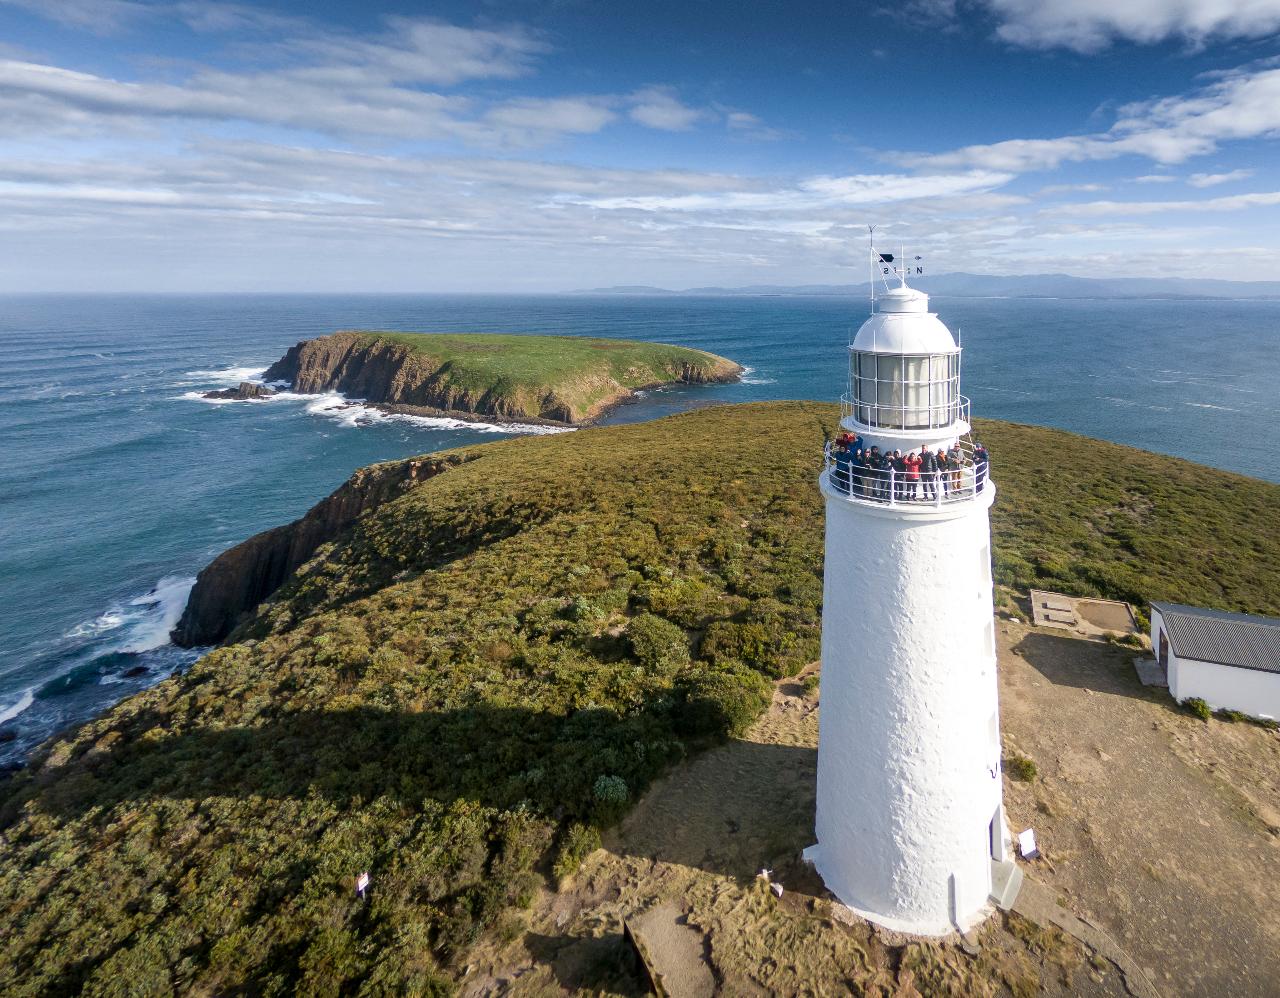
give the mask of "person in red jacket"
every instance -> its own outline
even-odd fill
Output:
[[[906,487],[906,498],[912,500],[919,498],[920,473],[922,459],[919,453],[912,451],[905,456],[904,461],[907,476]]]

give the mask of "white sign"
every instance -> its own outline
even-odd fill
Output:
[[[356,881],[356,889],[358,894],[362,896],[369,885],[371,878],[367,871],[359,874]]]
[[[1023,858],[1028,859],[1036,858],[1039,854],[1033,829],[1026,829],[1018,835],[1018,843],[1019,851]]]

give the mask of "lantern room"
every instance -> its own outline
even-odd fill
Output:
[[[967,432],[967,401],[959,394],[960,350],[947,327],[928,308],[928,295],[904,285],[884,293],[877,303],[877,310],[861,327],[850,347],[850,394],[846,397],[847,415],[859,429],[874,431],[940,431],[955,435]]]

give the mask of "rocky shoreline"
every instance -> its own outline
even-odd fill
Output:
[[[179,622],[169,636],[174,644],[186,648],[214,645],[222,641],[322,546],[353,525],[362,514],[404,494],[422,483],[467,459],[467,455],[455,452],[439,458],[427,457],[370,466],[356,471],[349,480],[296,521],[261,532],[223,552],[199,573]]]

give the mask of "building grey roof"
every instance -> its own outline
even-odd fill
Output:
[[[1153,602],[1152,606],[1162,617],[1174,653],[1177,657],[1280,674],[1280,618],[1274,618],[1174,604]]]

